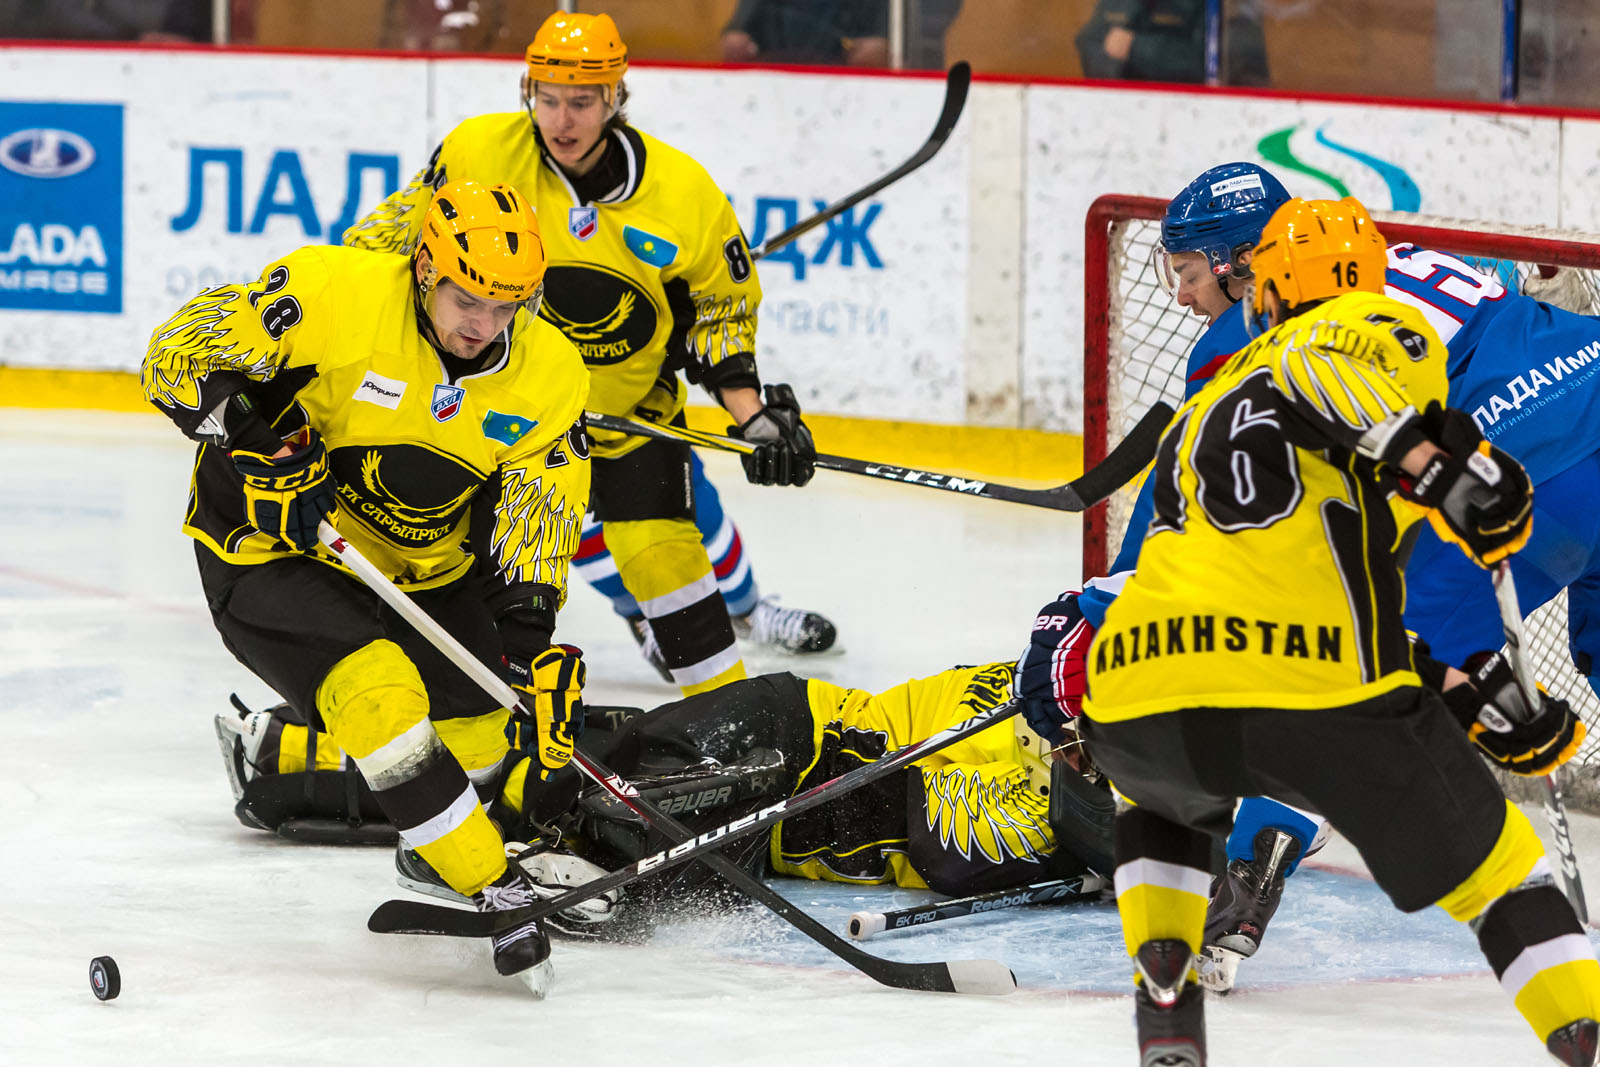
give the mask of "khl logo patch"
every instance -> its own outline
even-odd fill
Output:
[[[464,388],[440,384],[435,385],[431,405],[431,410],[435,420],[442,423],[451,419],[460,411],[464,397]]]
[[[586,241],[593,237],[598,228],[598,211],[594,206],[570,207],[568,220],[569,232],[580,241]]]

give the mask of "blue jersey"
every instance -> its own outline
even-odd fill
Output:
[[[1451,406],[1472,413],[1485,437],[1523,463],[1535,484],[1549,480],[1600,450],[1600,320],[1562,310],[1517,293],[1454,256],[1403,243],[1389,247],[1385,295],[1419,308],[1447,345]],[[1250,342],[1243,303],[1236,303],[1218,318],[1189,351],[1185,377],[1185,399],[1197,392],[1228,359]],[[1133,570],[1152,511],[1152,484],[1147,480],[1137,499],[1121,546],[1110,573]],[[1098,629],[1120,583],[1086,588],[1078,603],[1088,621]]]

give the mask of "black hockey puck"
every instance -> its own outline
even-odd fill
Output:
[[[108,956],[102,956],[92,959],[90,967],[90,982],[92,991],[99,1000],[106,1001],[116,998],[120,992],[120,973],[114,959]]]

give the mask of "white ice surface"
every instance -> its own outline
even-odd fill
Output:
[[[210,722],[232,690],[257,703],[271,695],[224,652],[202,603],[189,544],[177,531],[193,449],[158,417],[0,411],[0,1063],[489,1063],[726,1065],[799,1059],[917,1065],[1050,1062],[1083,1067],[1134,1062],[1126,970],[1114,911],[1105,904],[996,913],[870,941],[870,949],[897,958],[1000,958],[1015,968],[1022,988],[1007,998],[968,998],[887,990],[850,970],[764,913],[749,911],[670,924],[644,947],[556,945],[556,987],[542,1004],[493,974],[483,943],[368,934],[367,912],[397,891],[387,852],[294,846],[236,823]],[[811,661],[754,660],[753,669],[792,669],[866,687],[1017,653],[1036,607],[1077,575],[1077,524],[1070,517],[823,472],[805,491],[747,488],[730,462],[709,461],[766,589],[834,617],[845,652]],[[1359,872],[1359,860],[1338,841],[1293,883],[1264,950],[1241,969],[1241,992],[1208,1005],[1213,1064],[1517,1065],[1549,1062],[1489,976],[1470,934],[1436,912],[1401,917]],[[587,648],[591,699],[648,706],[671,699],[597,595],[575,589],[560,635]],[[849,911],[907,905],[922,895],[782,881],[779,888],[842,932]],[[102,1004],[88,992],[88,961],[112,954],[123,972],[122,997]],[[1577,818],[1579,855],[1600,857],[1600,823]],[[1600,862],[1585,868],[1592,896],[1600,900]]]

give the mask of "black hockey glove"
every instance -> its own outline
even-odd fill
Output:
[[[586,680],[586,669],[580,650],[570,645],[556,644],[528,660],[507,655],[505,662],[511,684],[522,696],[523,711],[513,711],[505,729],[511,748],[524,752],[533,759],[541,781],[566,767],[572,758],[575,741],[582,732],[584,721],[581,692]]]
[[[1015,697],[1022,702],[1024,717],[1033,731],[1055,746],[1069,741],[1069,730],[1075,729],[1074,720],[1080,715],[1086,680],[1086,656],[1096,630],[1078,607],[1078,592],[1067,592],[1058,600],[1041,608],[1034,623],[1030,642],[1018,662],[1013,687]]]
[[[318,545],[318,523],[336,510],[337,499],[324,444],[316,429],[305,427],[285,443],[295,450],[288,456],[275,459],[266,454],[241,449],[229,453],[242,478],[246,518],[254,527],[289,544],[297,550],[307,551]]]
[[[789,384],[765,386],[766,405],[741,425],[728,428],[728,435],[757,445],[754,451],[740,456],[747,478],[751,484],[803,486],[813,477],[816,452],[811,433],[802,421],[800,407]]]
[[[1499,766],[1518,775],[1537,777],[1550,773],[1575,754],[1586,736],[1586,726],[1566,701],[1552,697],[1540,687],[1540,708],[1530,711],[1508,661],[1501,653],[1476,654],[1465,667],[1470,681],[1444,691],[1445,702],[1477,747]]]
[[[1441,539],[1456,544],[1475,562],[1486,568],[1518,551],[1526,543],[1531,532],[1532,485],[1521,465],[1512,457],[1483,440],[1469,414],[1432,403],[1421,421],[1427,437],[1445,451],[1434,457],[1417,477],[1400,479],[1401,496],[1427,509],[1429,521]]]

